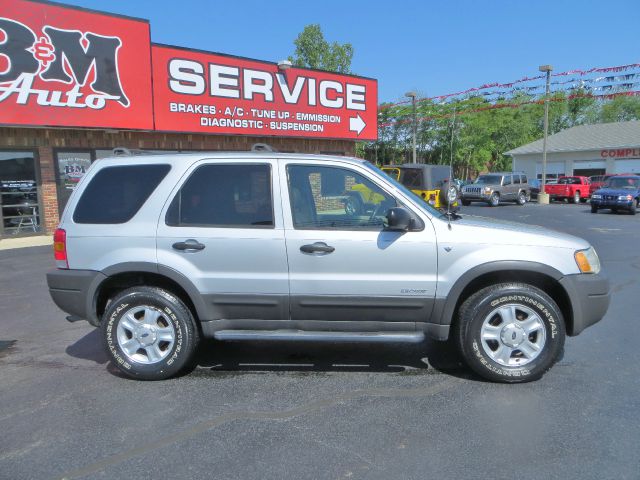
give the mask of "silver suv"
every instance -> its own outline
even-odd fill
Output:
[[[104,345],[114,364],[128,376],[141,379],[165,379],[191,365],[200,337],[222,340],[296,340],[366,342],[420,342],[427,336],[455,343],[469,366],[482,377],[500,382],[522,382],[540,378],[560,357],[566,335],[575,335],[604,316],[609,304],[609,282],[600,273],[599,257],[586,240],[530,226],[442,214],[381,171],[362,160],[325,156],[251,152],[123,157],[96,160],[72,194],[53,239],[57,268],[46,275],[51,296],[72,322],[83,318],[101,329]],[[356,186],[368,196],[370,207],[357,212],[348,207],[349,191]]]
[[[519,205],[523,205],[530,200],[530,189],[526,175],[519,172],[497,172],[479,175],[473,184],[462,187],[462,204],[468,206],[474,201],[484,202],[493,207],[497,206],[503,201],[515,202]]]

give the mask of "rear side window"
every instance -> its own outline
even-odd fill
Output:
[[[271,186],[271,170],[268,164],[239,165],[219,164],[217,165],[204,165],[197,168],[181,188],[168,209],[165,221],[170,226],[221,227],[250,228],[274,228]]]
[[[150,164],[148,165],[133,165],[106,167],[99,171],[91,180],[89,184],[85,189],[75,209],[73,217],[74,222],[81,224],[121,224],[129,221],[138,211],[170,170],[170,165],[162,164]]]

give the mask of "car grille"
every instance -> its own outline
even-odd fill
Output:
[[[464,188],[463,193],[481,194],[481,187],[466,187]]]
[[[603,195],[603,199],[606,200],[617,200],[617,196],[611,195]]]

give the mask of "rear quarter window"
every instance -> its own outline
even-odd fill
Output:
[[[74,222],[81,224],[119,224],[128,222],[138,211],[170,170],[170,165],[162,164],[149,164],[145,165],[131,165],[106,167],[99,171],[91,180],[83,192],[74,212],[73,217]]]

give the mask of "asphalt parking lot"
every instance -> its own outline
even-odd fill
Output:
[[[640,313],[640,216],[589,213],[589,205],[521,206],[508,205],[492,208],[479,205],[464,208],[462,214],[483,215],[545,226],[587,238],[596,248],[613,287],[612,304],[605,319],[576,338],[568,338],[564,358],[539,381],[519,386],[485,383],[461,365],[446,345],[428,342],[416,346],[363,344],[208,343],[203,346],[198,367],[189,375],[163,382],[140,382],[124,379],[109,365],[99,343],[98,332],[84,322],[69,324],[48,296],[44,274],[53,264],[50,246],[0,252],[0,479],[111,478],[337,479],[344,478],[389,479],[461,478],[530,479],[640,479]]]

